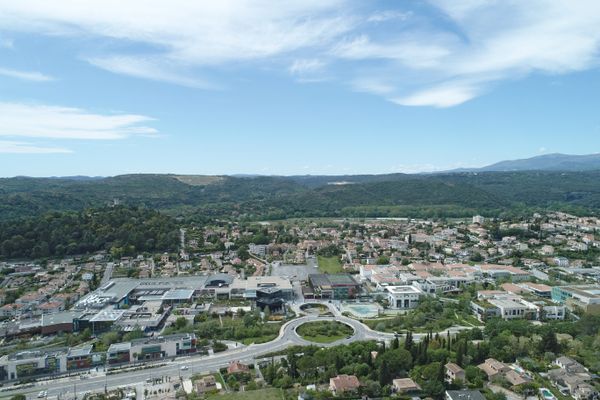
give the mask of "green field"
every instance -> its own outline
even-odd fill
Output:
[[[328,257],[318,256],[318,261],[319,271],[322,273],[327,273],[331,274],[343,272],[342,265],[338,257],[336,256],[332,257]]]
[[[306,323],[297,328],[297,332],[303,339],[317,343],[331,343],[349,336],[354,333],[353,329],[347,325],[336,321],[318,321],[316,322],[312,322]]]
[[[270,389],[265,389],[243,392],[239,392],[217,395],[209,396],[208,399],[215,400],[239,400],[237,399],[246,400],[281,400],[284,398],[281,389],[269,388]]]
[[[249,345],[253,343],[255,344],[259,344],[268,342],[273,340],[277,338],[278,334],[279,333],[275,333],[273,334],[260,336],[258,337],[253,337],[242,339],[241,342],[245,345]]]

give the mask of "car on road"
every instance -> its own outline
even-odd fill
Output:
[[[185,365],[180,368],[182,371],[188,370],[189,367]]]
[[[37,398],[45,398],[47,395],[47,391],[43,390],[38,393]]]

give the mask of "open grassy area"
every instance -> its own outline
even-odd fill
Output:
[[[175,176],[175,180],[176,179],[183,183],[193,186],[203,186],[219,182],[223,180],[223,177],[218,176],[196,175],[178,175],[180,176]]]
[[[336,256],[332,257],[328,257],[318,256],[318,261],[319,271],[322,273],[327,273],[331,274],[343,272],[342,265],[338,257]]]
[[[283,394],[281,389],[273,388],[265,389],[251,391],[230,393],[226,394],[209,396],[208,399],[215,400],[239,400],[237,399],[246,400],[279,400],[283,399]]]
[[[472,315],[469,315],[465,316],[459,317],[458,322],[460,325],[469,326],[473,326],[484,327],[484,324]]]
[[[258,344],[265,343],[273,340],[278,337],[278,333],[273,333],[275,334],[263,335],[264,336],[246,338],[240,341],[245,345],[249,345],[253,343]]]
[[[318,343],[330,343],[348,337],[354,333],[353,329],[347,325],[336,321],[318,321],[314,322],[309,322],[298,327],[297,332],[303,339]]]

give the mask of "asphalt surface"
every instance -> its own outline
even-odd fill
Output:
[[[249,364],[267,354],[285,349],[294,345],[317,345],[323,347],[328,347],[366,340],[389,341],[394,338],[395,334],[374,331],[359,321],[341,315],[340,311],[333,304],[322,302],[331,310],[332,316],[307,315],[288,322],[282,326],[279,336],[271,342],[246,346],[242,346],[209,356],[195,356],[179,357],[174,360],[162,360],[156,363],[153,368],[107,375],[102,372],[89,375],[86,380],[78,376],[48,380],[36,383],[34,387],[4,392],[0,393],[0,397],[9,397],[18,393],[26,394],[28,399],[35,399],[40,391],[47,391],[47,398],[73,398],[86,392],[103,392],[105,388],[112,389],[119,387],[134,386],[149,379],[166,376],[187,378],[193,374],[215,372],[236,360]],[[313,343],[303,339],[297,335],[296,329],[305,322],[335,320],[351,326],[354,330],[354,335],[328,344]],[[461,327],[449,328],[450,334],[454,334],[461,330],[469,328]],[[414,340],[420,340],[426,334],[414,334]],[[291,306],[299,313],[299,304],[295,304]],[[439,332],[445,335],[447,331]]]

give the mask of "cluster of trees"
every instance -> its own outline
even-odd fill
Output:
[[[380,331],[389,332],[412,331],[416,330],[427,331],[440,331],[448,328],[457,323],[456,315],[460,316],[465,314],[464,310],[460,304],[448,303],[443,303],[436,299],[429,297],[423,297],[420,301],[419,305],[411,312],[404,315],[398,315],[392,318],[381,320],[368,320],[364,322],[372,328]]]
[[[143,208],[124,207],[120,206],[86,210],[78,212],[54,212],[31,218],[0,222],[0,256],[6,258],[40,258],[91,253],[101,250],[110,251],[113,256],[134,255],[141,252],[170,251],[176,250],[179,239],[178,226],[175,220],[156,211]]]
[[[326,337],[335,338],[348,336],[353,334],[353,329],[348,325],[335,321],[317,321],[315,322],[309,322],[298,327],[297,332],[300,336],[309,338]]]
[[[566,354],[586,365],[591,371],[596,373],[600,372],[600,316],[585,314],[577,322],[565,321],[548,322],[540,326],[533,325],[527,321],[522,320],[506,321],[499,319],[494,319],[486,322],[485,335],[488,340],[482,346],[487,346],[490,356],[502,361],[513,361],[522,357],[538,361],[531,366],[534,371],[540,366],[553,360],[558,354]],[[556,333],[568,335],[566,340],[558,341]]]
[[[321,248],[317,251],[317,255],[323,257],[336,257],[342,254],[343,250],[338,246],[334,244],[329,245]]]
[[[197,337],[207,339],[234,340],[239,341],[251,339],[256,343],[266,342],[274,339],[278,335],[281,324],[277,323],[267,323],[269,311],[265,311],[265,316],[264,321],[261,317],[260,310],[256,309],[250,312],[239,311],[236,316],[231,315],[221,318],[217,315],[200,314],[195,317],[194,324],[191,328],[196,333]]]

